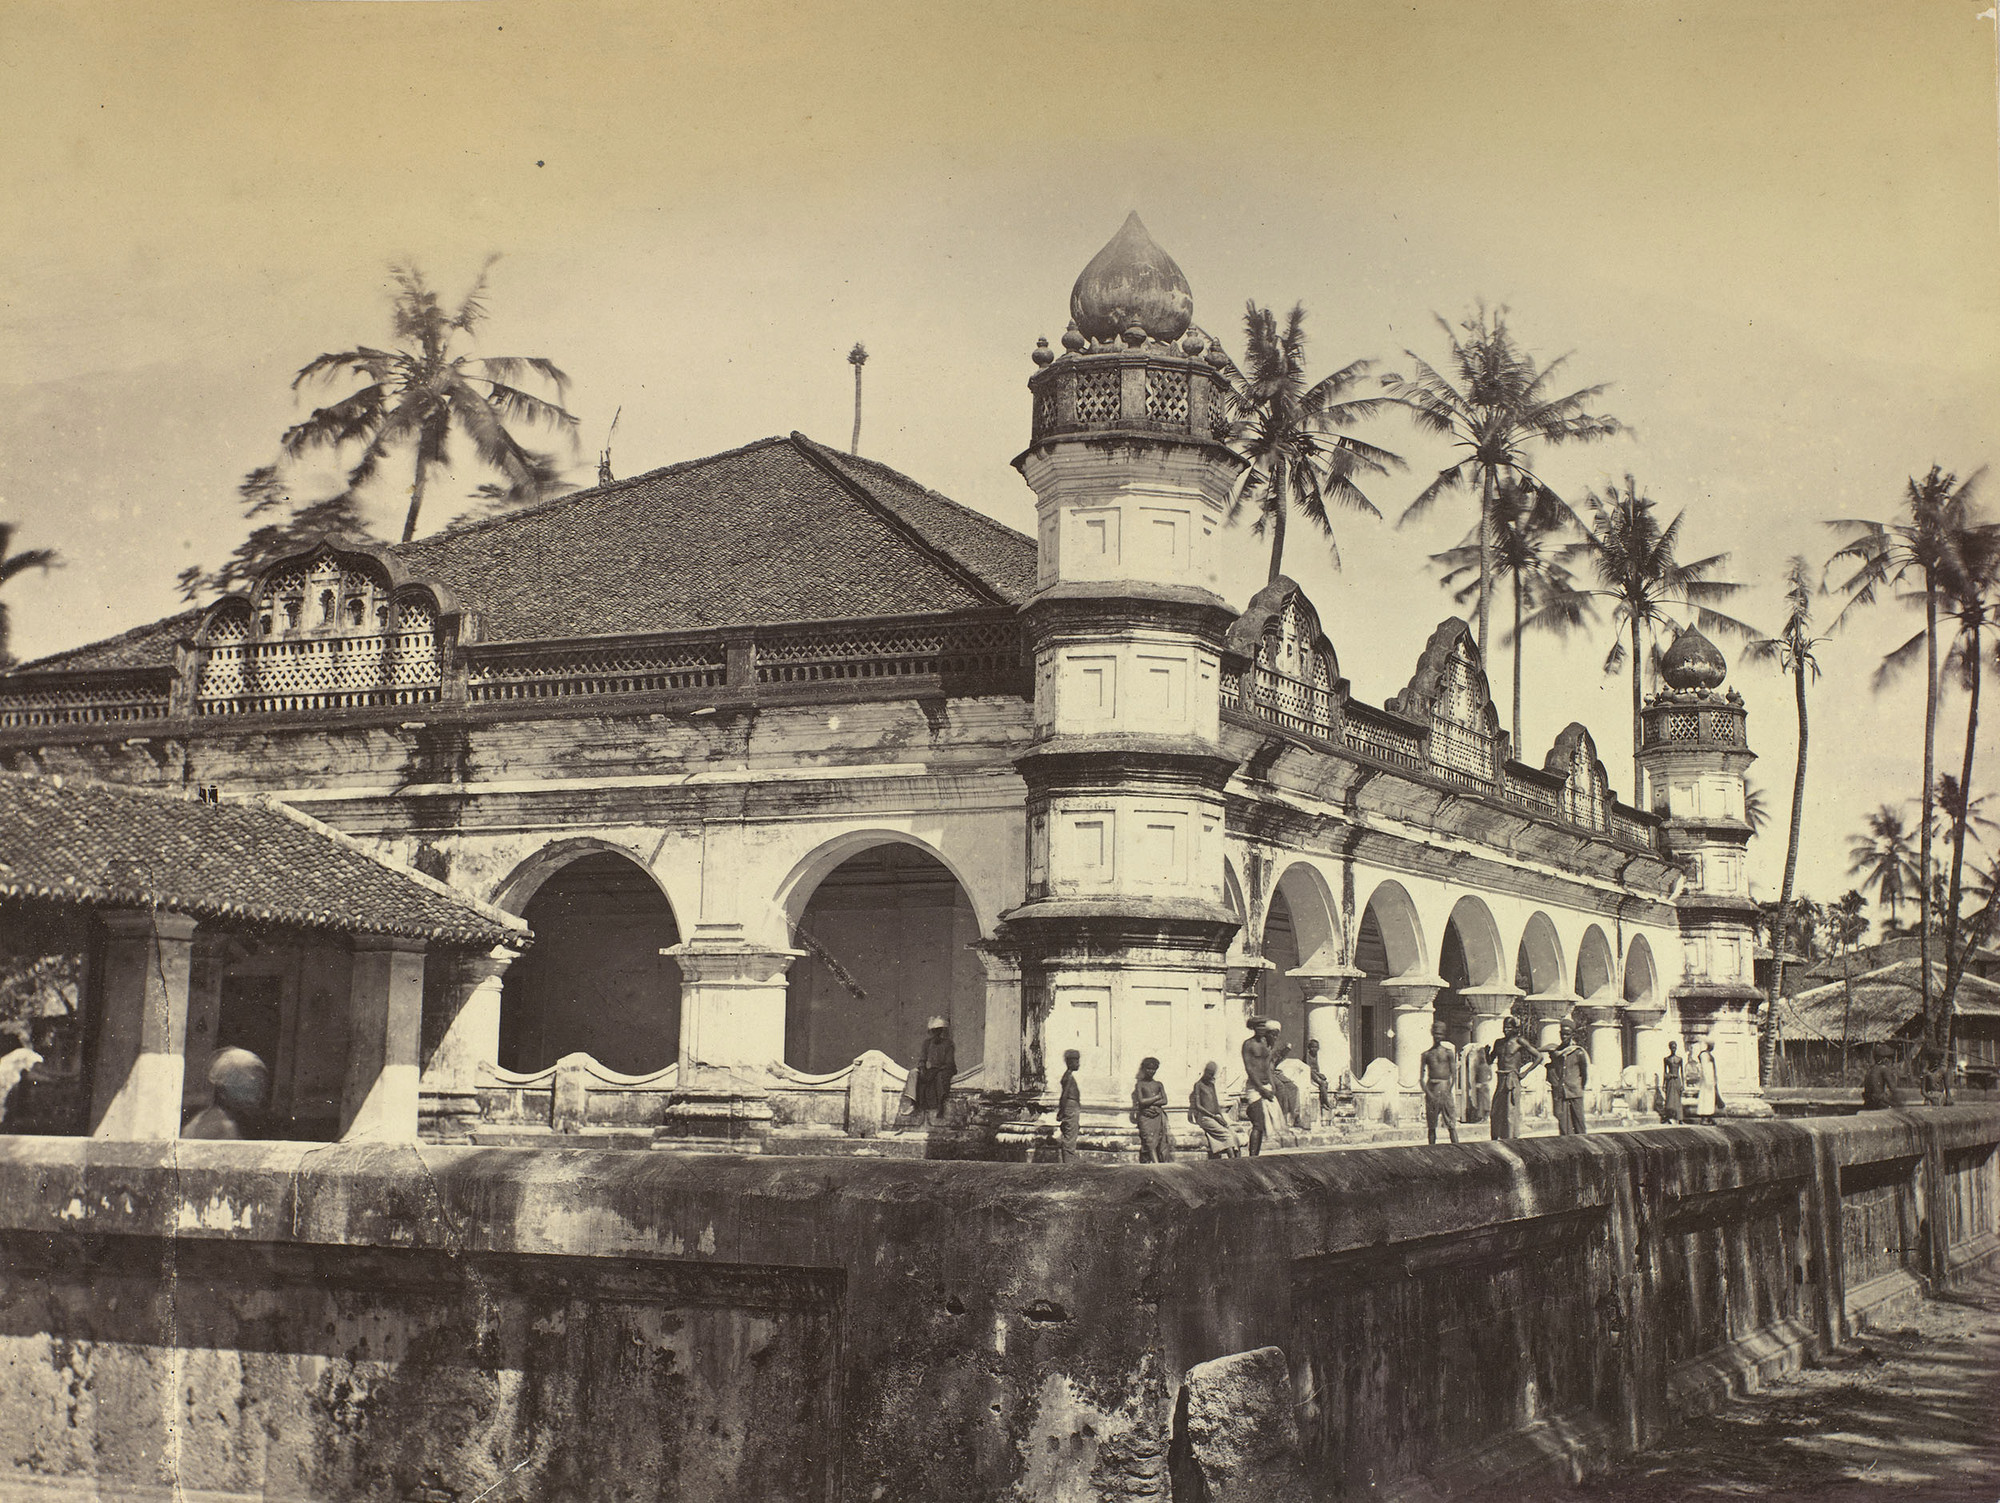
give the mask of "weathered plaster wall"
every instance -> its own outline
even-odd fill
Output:
[[[1174,1445],[1175,1400],[1190,1366],[1231,1353],[1277,1346],[1291,1364],[1304,1466],[1325,1496],[1392,1496],[1436,1485],[1507,1482],[1580,1451],[1644,1442],[1671,1416],[1835,1337],[1865,1304],[1895,1301],[1995,1250],[1997,1110],[1967,1107],[1854,1118],[1114,1169],[626,1153],[0,1140],[0,1482],[184,1485],[224,1497],[470,1498],[498,1482],[522,1498],[1162,1499],[1191,1463]],[[1882,1186],[1908,1214],[1884,1221]]]

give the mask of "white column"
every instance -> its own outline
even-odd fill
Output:
[[[1537,1046],[1546,1052],[1560,1045],[1560,1024],[1583,999],[1568,988],[1558,988],[1543,993],[1527,996],[1524,1000],[1533,1008],[1538,1024]]]
[[[1354,980],[1365,974],[1357,968],[1344,965],[1304,965],[1286,973],[1302,984],[1305,996],[1307,1042],[1318,1041],[1318,1069],[1336,1089],[1343,1075],[1352,1075],[1353,1065],[1350,1039],[1351,1007],[1347,999]]]
[[[1494,985],[1460,988],[1458,994],[1474,1008],[1470,1044],[1475,1047],[1496,1045],[1502,1036],[1505,1018],[1522,992],[1518,987]]]
[[[186,915],[154,910],[109,910],[100,916],[106,934],[98,1001],[101,1011],[94,1067],[92,1136],[110,1139],[174,1139],[180,1132],[192,942],[198,920]]]
[[[680,1064],[680,1087],[690,1089],[718,1072],[749,1082],[762,1082],[771,1064],[783,1061],[788,968],[804,951],[767,948],[730,940],[712,940],[699,937],[665,951],[682,972]]]
[[[415,1141],[419,1125],[419,1058],[425,955],[423,941],[394,936],[355,935],[350,986],[348,1064],[342,1102],[341,1140]]]
[[[1625,1012],[1635,1025],[1635,1063],[1647,1088],[1661,1083],[1668,1035],[1661,1025],[1666,1015],[1665,1007],[1639,1007],[1627,1005]]]
[[[421,1078],[421,1096],[440,1137],[462,1137],[479,1119],[478,1089],[482,1068],[497,1065],[505,971],[519,953],[505,946],[458,957],[451,983],[451,1016]]]
[[[1586,1003],[1575,1008],[1576,1017],[1583,1030],[1589,1068],[1589,1094],[1595,1096],[1602,1110],[1619,1085],[1623,1067],[1622,1037],[1616,1007],[1606,1004]]]
[[[1408,1092],[1418,1089],[1422,1054],[1431,1047],[1432,1005],[1436,995],[1448,985],[1441,976],[1407,973],[1402,976],[1389,978],[1380,984],[1390,998],[1394,1021],[1394,1054],[1400,1087]]]

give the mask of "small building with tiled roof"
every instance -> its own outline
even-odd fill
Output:
[[[350,837],[270,800],[228,800],[63,777],[0,773],[0,997],[44,1058],[8,1101],[7,1123],[15,1130],[87,1129],[106,1136],[172,1136],[188,1111],[206,1103],[207,1063],[221,1048],[247,1047],[275,1072],[280,1089],[270,1108],[288,1135],[408,1135],[417,1122],[417,1058],[425,968],[523,950],[530,938],[524,921],[433,879],[385,861]],[[287,983],[295,1026],[285,1029]]]
[[[1500,723],[1474,634],[1448,622],[1409,665],[1371,664],[1378,682],[1409,685],[1385,705],[1361,698],[1346,675],[1379,641],[1368,622],[1327,622],[1295,581],[1277,578],[1242,609],[1217,593],[1229,500],[1244,462],[1228,447],[1234,365],[1192,318],[1187,280],[1134,218],[1075,283],[1069,329],[1026,352],[1028,447],[1013,461],[1036,501],[1036,535],[1024,536],[890,469],[791,432],[389,547],[328,537],[193,612],[0,676],[0,768],[274,800],[531,927],[532,947],[426,966],[420,1118],[427,1137],[519,1143],[584,1128],[623,1142],[870,1135],[920,1100],[1007,1151],[1047,1151],[1036,1119],[1066,1048],[1078,1049],[1090,1129],[1105,1146],[1127,1143],[1129,1079],[1150,1053],[1179,1099],[1210,1057],[1232,1081],[1244,1019],[1267,1016],[1370,1116],[1417,1111],[1416,1062],[1436,1023],[1463,1045],[1491,1044],[1511,1011],[1551,1042],[1564,1018],[1583,1028],[1594,1086],[1657,1070],[1668,1034],[1716,1044],[1729,1101],[1756,1109],[1741,700],[1706,679],[1675,684],[1646,709],[1651,796],[1621,799],[1582,725],[1517,749]],[[233,962],[243,995],[258,964],[284,1038],[322,1029],[311,986],[248,954]],[[916,1083],[933,1018],[954,1040],[955,1079]],[[291,917],[349,910],[304,883]],[[302,1100],[305,1060],[294,1048],[278,1071]]]

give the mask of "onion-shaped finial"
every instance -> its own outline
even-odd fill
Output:
[[[1169,255],[1154,242],[1135,212],[1130,214],[1119,231],[1088,264],[1073,287],[1070,310],[1080,332],[1093,340],[1112,341],[1136,327],[1144,337],[1170,344],[1188,330],[1192,320],[1192,294],[1185,277]]]
[[[1045,367],[1052,363],[1055,357],[1045,336],[1037,339],[1036,347],[1032,353],[1032,360],[1039,366]]]

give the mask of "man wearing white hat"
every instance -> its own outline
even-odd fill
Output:
[[[956,1069],[955,1051],[946,1020],[940,1016],[932,1016],[928,1022],[928,1035],[921,1049],[916,1071],[914,1106],[919,1121],[928,1124],[943,1118]]]

